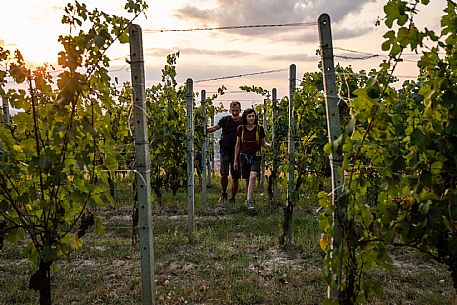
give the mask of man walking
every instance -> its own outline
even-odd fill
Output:
[[[237,100],[230,103],[230,115],[222,117],[216,125],[207,128],[207,132],[214,132],[222,128],[222,135],[219,142],[220,146],[220,163],[221,185],[221,195],[219,199],[219,203],[223,204],[227,199],[228,176],[230,171],[232,179],[231,197],[229,202],[234,203],[238,190],[239,180],[241,173],[239,169],[235,169],[233,164],[235,157],[234,159],[236,140],[236,133],[237,129],[241,124],[241,119],[240,115],[241,109],[241,104]]]

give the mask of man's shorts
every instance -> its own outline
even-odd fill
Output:
[[[262,158],[261,156],[258,156],[254,154],[250,154],[240,153],[240,158],[241,175],[243,179],[248,179],[251,171],[257,172],[258,175],[260,171],[260,166]]]
[[[220,168],[220,172],[221,176],[228,176],[229,174],[229,169],[230,171],[231,177],[234,179],[238,179],[241,177],[241,173],[240,169],[236,170],[234,168],[234,158],[233,154],[229,154],[223,153],[221,151]]]

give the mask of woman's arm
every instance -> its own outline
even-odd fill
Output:
[[[241,146],[241,139],[238,135],[237,138],[235,147],[234,164],[234,169],[237,170],[238,170],[238,158]]]
[[[260,129],[260,143],[261,147],[263,147],[267,148],[271,147],[271,144],[266,142],[265,138],[266,140],[265,130],[263,126],[259,125]]]

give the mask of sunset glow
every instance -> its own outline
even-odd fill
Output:
[[[180,51],[177,66],[179,83],[190,77],[196,80],[254,72],[288,68],[291,63],[297,64],[297,75],[318,69],[319,57],[314,53],[318,47],[317,26],[282,28],[187,32],[157,32],[158,29],[186,29],[204,27],[264,24],[281,24],[295,22],[315,22],[320,13],[328,12],[332,19],[334,46],[342,49],[334,51],[335,55],[349,55],[344,49],[382,55],[381,46],[386,27],[374,25],[378,17],[382,17],[382,11],[385,1],[345,1],[337,5],[327,1],[317,1],[305,7],[298,5],[278,8],[276,0],[264,0],[255,5],[247,0],[228,5],[226,1],[217,0],[197,1],[169,1],[150,1],[146,17],[142,16],[135,21],[142,27],[147,80],[145,84],[150,85],[160,80],[160,72],[168,53]],[[2,46],[11,50],[19,49],[28,63],[33,67],[47,62],[55,66],[58,52],[62,49],[57,40],[59,35],[66,35],[70,30],[60,23],[66,2],[61,0],[43,1],[16,0],[8,3],[0,19],[0,40]],[[239,85],[255,85],[267,88],[276,86],[280,95],[287,93],[287,72],[197,84],[196,90],[214,91],[223,84],[230,90],[238,90]],[[432,29],[438,28],[440,14],[444,6],[445,0],[435,0],[428,6],[427,11],[421,12],[417,24]],[[105,1],[98,0],[86,2],[89,9],[97,8],[108,13],[131,17],[123,11],[124,0]],[[335,62],[345,66],[350,65],[356,70],[375,68],[385,57],[381,57],[365,60],[350,60],[336,57]],[[397,75],[412,76],[417,74],[416,63],[418,56],[410,56],[411,60],[398,64]],[[108,52],[111,58],[128,58],[129,50],[128,45],[117,44]],[[116,72],[112,75],[127,81],[130,76],[124,68],[125,63],[121,60],[109,63]],[[286,1],[285,6],[290,5],[291,1]]]

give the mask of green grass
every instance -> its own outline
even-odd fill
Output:
[[[316,198],[307,198],[307,208],[296,208],[294,216],[294,246],[285,251],[278,243],[278,238],[281,233],[282,210],[270,207],[262,195],[256,194],[255,200],[260,214],[255,217],[248,216],[242,204],[245,194],[240,192],[236,206],[215,206],[219,193],[218,187],[211,187],[208,196],[208,204],[204,209],[200,203],[200,194],[196,193],[196,203],[194,243],[189,245],[187,237],[186,195],[182,192],[175,197],[168,193],[164,194],[164,206],[154,208],[154,247],[156,290],[156,304],[320,304],[325,300],[327,287],[322,274],[323,256],[318,244],[320,234],[316,218],[309,212],[315,208],[309,205]],[[116,206],[104,208],[100,216],[107,228],[103,234],[88,233],[84,238],[83,250],[60,260],[57,269],[52,275],[53,304],[141,304],[140,261],[138,244],[132,244],[130,188],[126,182],[118,185]],[[385,296],[371,299],[370,304],[403,304],[454,305],[456,297],[449,274],[443,266],[436,264],[427,257],[411,250],[393,249],[393,254],[396,268],[391,272],[376,270],[372,276],[383,283]],[[7,242],[0,254],[0,305],[25,304],[37,304],[39,294],[27,288],[28,280],[35,267],[22,257],[22,245]]]

